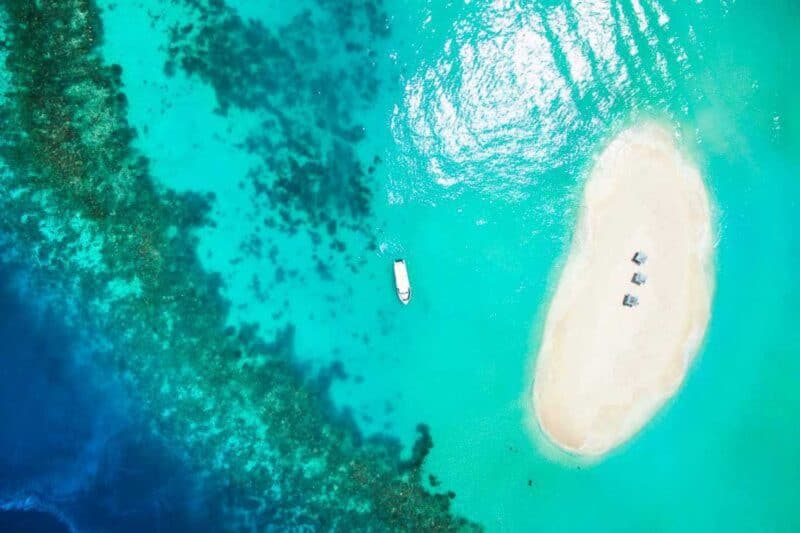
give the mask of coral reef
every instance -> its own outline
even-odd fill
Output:
[[[422,488],[421,464],[432,443],[426,428],[410,459],[403,460],[398,442],[386,439],[363,439],[347,416],[334,412],[325,390],[298,370],[293,361],[293,331],[290,327],[270,343],[260,339],[255,327],[228,327],[229,303],[220,296],[220,277],[204,270],[196,256],[196,230],[206,222],[210,199],[194,194],[180,194],[158,188],[149,175],[147,158],[130,146],[135,133],[128,125],[118,66],[104,64],[97,47],[104,35],[96,6],[89,0],[7,0],[2,3],[7,84],[0,109],[0,198],[4,256],[29,264],[35,283],[55,295],[52,304],[77,323],[102,333],[109,348],[107,366],[125,381],[151,418],[152,431],[183,447],[193,462],[228,485],[229,500],[225,502],[232,530],[306,527],[340,530],[454,530],[478,527],[449,513],[451,494],[433,494]],[[253,105],[248,97],[218,90],[221,105]],[[364,208],[356,199],[341,209],[352,214]],[[188,68],[204,70],[181,51]],[[309,210],[304,208],[309,220],[328,223]],[[363,192],[354,186],[354,199]]]
[[[174,73],[178,68],[206,82],[214,89],[221,114],[233,107],[258,114],[260,127],[250,133],[245,144],[248,151],[258,156],[263,163],[249,173],[254,187],[267,200],[273,214],[264,223],[292,232],[307,229],[316,245],[327,239],[328,247],[335,252],[343,250],[345,244],[335,236],[342,228],[369,234],[365,223],[370,214],[371,180],[379,157],[363,163],[354,146],[365,137],[365,127],[355,121],[359,102],[368,103],[374,99],[378,87],[375,52],[369,48],[388,32],[388,18],[379,6],[371,2],[319,2],[313,14],[305,9],[288,23],[273,30],[254,20],[245,20],[234,10],[218,1],[185,0],[185,4],[197,13],[190,23],[171,28],[166,73]]]

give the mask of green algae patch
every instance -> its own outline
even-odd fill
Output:
[[[420,426],[420,436],[411,458],[402,459],[399,444],[389,439],[363,439],[350,419],[335,412],[325,390],[298,370],[294,363],[292,327],[273,340],[262,340],[254,326],[227,327],[229,303],[220,296],[220,277],[203,269],[196,255],[196,230],[207,223],[210,199],[196,194],[180,194],[154,186],[145,157],[130,146],[136,132],[128,125],[119,66],[105,65],[97,50],[103,34],[97,7],[87,0],[6,1],[1,6],[6,35],[4,54],[8,78],[5,99],[0,109],[2,174],[0,228],[5,237],[4,255],[29,265],[37,284],[63,295],[52,304],[77,315],[83,325],[102,332],[108,345],[105,366],[123,379],[151,417],[153,431],[178,446],[212,478],[227,486],[229,499],[223,504],[233,530],[271,527],[352,530],[458,530],[478,527],[450,513],[451,494],[433,494],[422,488],[421,466],[433,443],[426,427]]]

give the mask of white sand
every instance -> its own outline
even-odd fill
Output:
[[[679,388],[704,335],[709,318],[713,287],[711,218],[708,194],[698,170],[682,157],[668,131],[650,123],[622,132],[601,154],[585,187],[583,205],[572,247],[549,309],[536,365],[533,388],[533,406],[538,425],[549,439],[567,451],[586,456],[600,456],[632,437]],[[627,292],[639,296],[640,306],[632,308],[623,307],[622,300]],[[648,260],[641,268],[630,260],[637,249],[646,252]],[[644,286],[633,285],[630,278],[638,270],[649,276]]]

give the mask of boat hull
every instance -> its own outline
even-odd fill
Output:
[[[398,299],[405,305],[409,304],[411,297],[411,288],[405,261],[402,259],[398,259],[394,261],[394,273],[395,283]]]

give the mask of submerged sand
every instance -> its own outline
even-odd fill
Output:
[[[580,455],[595,456],[604,454],[633,436],[678,389],[682,382],[702,339],[709,319],[713,287],[712,260],[712,226],[708,193],[698,170],[682,156],[668,131],[655,124],[648,124],[624,131],[601,153],[587,183],[573,244],[551,303],[536,364],[533,388],[533,407],[538,425],[549,439],[562,448]],[[621,305],[626,292],[639,296],[640,305],[631,309]],[[644,250],[649,258],[641,268],[631,261],[635,251]],[[647,283],[640,287],[630,281],[637,270],[647,274]]]

